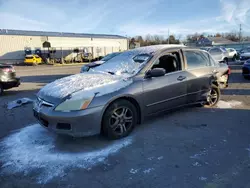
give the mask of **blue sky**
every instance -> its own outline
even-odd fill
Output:
[[[46,31],[72,32],[83,33],[94,33],[117,34],[128,36],[154,34],[167,35],[169,29],[171,34],[182,36],[196,32],[202,32],[209,33],[238,31],[240,23],[242,25],[244,34],[250,34],[250,5],[249,0],[157,0],[73,0],[69,1],[63,0],[56,0],[52,1],[46,0],[0,0],[0,28],[5,29],[39,30]]]

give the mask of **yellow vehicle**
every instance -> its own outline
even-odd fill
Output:
[[[25,64],[35,65],[43,63],[42,62],[42,58],[37,55],[31,54],[33,55],[26,55],[24,61]]]

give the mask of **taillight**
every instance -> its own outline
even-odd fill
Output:
[[[232,69],[228,68],[228,75],[231,74],[231,70]]]
[[[15,71],[14,70],[13,68],[12,68],[6,68],[2,69],[3,71],[4,72],[10,73]]]

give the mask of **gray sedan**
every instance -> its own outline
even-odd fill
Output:
[[[191,49],[181,45],[157,45],[155,46],[143,47],[124,52],[108,61],[104,64],[86,73],[74,75],[57,80],[47,85],[39,91],[33,108],[35,116],[43,127],[60,134],[65,134],[75,136],[87,136],[102,133],[112,139],[118,139],[126,136],[132,131],[136,124],[142,123],[145,117],[167,110],[192,104],[212,106],[216,105],[220,97],[220,93],[213,64],[209,53],[196,49]]]

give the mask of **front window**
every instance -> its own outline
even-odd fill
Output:
[[[216,54],[223,52],[218,48],[214,48],[209,51],[211,54],[215,54],[218,53]]]
[[[155,61],[153,65],[152,69],[157,68],[161,68],[165,69],[167,75],[167,73],[170,73],[175,72],[181,70],[181,64],[179,56],[179,53],[177,52],[172,52],[174,53],[170,53],[162,56]]]

